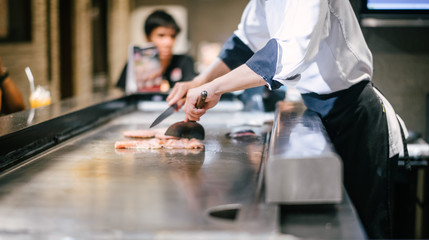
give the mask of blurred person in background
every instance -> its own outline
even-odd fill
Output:
[[[169,88],[173,87],[176,82],[192,80],[196,75],[193,57],[182,54],[181,55],[173,54],[173,48],[175,44],[176,38],[181,29],[172,16],[163,10],[156,10],[148,16],[145,22],[144,27],[145,36],[148,42],[152,43],[157,47],[162,71],[162,79],[168,81],[168,86],[162,86],[160,91],[168,91]],[[127,75],[127,68],[128,64],[126,64],[116,85],[118,87],[125,90],[125,87]],[[152,77],[158,77],[157,75]]]
[[[24,110],[25,108],[25,103],[22,94],[9,75],[9,73],[2,63],[1,56],[0,59],[0,115],[4,115]]]

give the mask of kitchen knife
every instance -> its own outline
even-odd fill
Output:
[[[175,103],[167,108],[164,112],[159,115],[150,126],[150,128],[151,128],[157,125],[172,114],[173,113],[175,112],[177,107],[177,103]]]

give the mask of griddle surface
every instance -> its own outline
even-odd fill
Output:
[[[152,112],[137,111],[113,120],[107,124],[80,135],[31,159],[24,164],[0,176],[0,236],[18,237],[22,235],[43,236],[71,236],[78,237],[144,234],[154,235],[167,231],[205,231],[234,229],[234,225],[208,216],[209,209],[224,204],[245,204],[254,200],[257,195],[257,179],[264,147],[264,128],[260,126],[247,126],[262,136],[258,139],[253,141],[236,141],[226,138],[225,134],[235,128],[232,124],[240,125],[252,121],[262,123],[268,116],[262,113],[223,113],[217,112],[205,114],[201,122],[206,131],[205,147],[204,151],[186,150],[132,150],[118,151],[114,149],[114,141],[127,139],[122,136],[122,131],[147,128],[160,112]],[[158,126],[166,128],[174,122],[183,120],[184,116],[179,111]]]

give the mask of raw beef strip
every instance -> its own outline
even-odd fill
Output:
[[[118,149],[136,148],[151,149],[158,149],[163,147],[162,144],[162,140],[154,138],[153,139],[143,140],[122,141],[117,141],[115,144],[115,148]]]
[[[118,149],[139,148],[144,149],[157,149],[161,148],[174,149],[200,149],[204,148],[204,144],[200,140],[196,139],[188,139],[184,138],[176,139],[163,139],[153,138],[151,139],[140,140],[122,141],[117,141],[115,144],[115,148]]]
[[[138,138],[151,138],[155,137],[155,135],[159,132],[155,129],[142,129],[140,130],[132,130],[124,131],[123,134],[125,137]]]

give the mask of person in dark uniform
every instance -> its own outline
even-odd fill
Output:
[[[168,104],[178,103],[186,114],[185,121],[197,121],[209,109],[217,104],[221,95],[227,92],[262,86],[273,90],[282,86],[293,87],[299,91],[308,110],[316,112],[320,117],[338,153],[343,161],[345,187],[361,219],[369,238],[393,238],[392,229],[394,222],[392,211],[394,189],[392,169],[398,168],[397,161],[399,154],[406,155],[406,143],[407,131],[402,121],[396,114],[387,100],[372,84],[373,64],[371,54],[349,1],[339,0],[250,0],[244,11],[238,28],[224,44],[220,54],[208,69],[189,82],[176,84],[167,98]],[[208,92],[204,109],[196,109],[195,104],[203,89]],[[179,100],[186,95],[186,101],[183,105]]]
[[[21,111],[25,109],[25,103],[22,94],[9,75],[9,73],[2,63],[1,56],[0,59],[0,116],[3,115]]]
[[[173,49],[177,35],[179,34],[181,29],[172,16],[163,10],[156,10],[147,17],[144,26],[144,30],[147,41],[152,43],[157,47],[162,70],[162,78],[168,81],[169,87],[173,87],[176,82],[192,80],[197,74],[195,70],[194,61],[192,57],[187,55],[179,55],[173,54]],[[127,67],[128,64],[126,64],[116,85],[118,87],[125,90]]]

